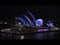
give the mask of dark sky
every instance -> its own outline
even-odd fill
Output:
[[[60,18],[59,14],[60,16],[60,7],[58,6],[0,6],[0,17],[2,18],[6,18],[10,17],[19,16],[23,14],[26,14],[27,10],[29,10],[33,13],[36,18],[40,18],[51,19],[55,19],[59,20]]]

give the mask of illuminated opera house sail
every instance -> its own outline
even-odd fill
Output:
[[[22,17],[16,17],[16,19],[23,23],[24,26],[30,25],[29,26],[34,27],[34,26],[43,26],[43,20],[42,19],[38,19],[36,20],[34,16],[30,11],[27,11],[29,13],[29,16],[31,16],[32,20],[28,16],[25,15],[22,15]],[[24,18],[23,18],[24,17]],[[33,21],[32,21],[33,20]]]
[[[18,20],[24,26],[30,27],[34,29],[40,29],[39,31],[41,31],[41,29],[47,30],[50,29],[50,30],[58,30],[58,28],[56,27],[55,26],[53,22],[48,22],[48,23],[47,22],[46,23],[44,23],[43,19],[38,19],[36,20],[35,16],[30,11],[27,11],[28,12],[29,16],[24,14],[21,16],[20,17],[16,17],[16,20]],[[46,26],[43,25],[45,24]],[[20,27],[21,25],[19,25]],[[46,26],[48,26],[46,27]],[[29,16],[30,16],[30,17]],[[30,18],[31,17],[31,18]],[[34,28],[33,28],[34,27]]]
[[[29,15],[22,14],[24,15],[16,17],[15,18],[16,20],[12,28],[8,29],[10,28],[2,30],[2,31],[6,32],[4,31],[11,33],[9,32],[13,33],[17,32],[15,33],[22,33],[23,32],[24,34],[26,31],[31,33],[32,32],[36,32],[47,31],[56,30],[60,29],[60,28],[56,27],[55,27],[53,22],[50,22],[46,23],[47,27],[43,25],[45,24],[44,23],[43,19],[36,19],[34,15],[29,11],[27,11]],[[30,16],[30,17],[29,18],[29,16]],[[5,24],[6,24],[6,23],[5,22]],[[22,32],[21,32],[21,31],[22,31]]]

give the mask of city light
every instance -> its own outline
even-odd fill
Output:
[[[18,24],[20,25],[22,23],[19,22]]]

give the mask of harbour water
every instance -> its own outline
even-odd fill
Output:
[[[43,33],[39,33],[27,34],[23,35],[17,34],[12,34],[4,33],[0,33],[0,39],[4,40],[5,39],[14,40],[12,39],[16,40],[14,39],[18,40],[19,38],[19,40],[26,39],[31,39],[35,40],[35,39],[39,40],[48,39],[60,39],[59,33],[60,33],[60,32],[42,32]]]

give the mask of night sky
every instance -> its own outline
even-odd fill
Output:
[[[58,6],[0,6],[0,18],[2,19],[4,19],[2,18],[7,19],[11,17],[11,19],[15,16],[19,16],[23,14],[27,14],[27,10],[30,10],[33,14],[35,17],[36,18],[51,19],[59,20],[60,18],[59,14],[60,16],[60,7]]]

